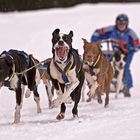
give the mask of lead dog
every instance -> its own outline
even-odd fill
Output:
[[[98,102],[101,103],[102,103],[101,95],[104,93],[106,94],[105,101],[105,107],[108,105],[109,101],[109,97],[110,87],[113,76],[113,69],[109,61],[107,61],[100,47],[100,43],[96,42],[89,42],[85,39],[83,39],[84,43],[83,49],[84,48],[83,58],[84,64],[83,68],[85,72],[85,77],[87,80],[89,84],[90,89],[88,94],[89,98],[93,98],[97,97]]]
[[[31,55],[29,55],[22,51],[14,50],[10,50],[8,51],[4,51],[0,56],[0,89],[3,85],[9,87],[9,89],[14,90],[16,94],[16,103],[14,123],[18,123],[20,122],[21,114],[20,112],[22,103],[23,94],[24,90],[21,88],[25,85],[27,85],[28,89],[27,88],[26,94],[30,94],[30,92],[33,92],[34,94],[34,99],[37,105],[37,112],[39,113],[41,112],[40,103],[40,98],[37,89],[37,85],[39,84],[40,80],[40,76],[38,70],[34,67],[30,70],[26,72],[23,72],[29,68],[31,68],[35,64],[33,59]]]
[[[62,34],[59,29],[55,29],[53,33],[52,34],[52,48],[53,58],[50,64],[50,73],[51,79],[55,88],[59,93],[59,97],[55,100],[53,101],[53,105],[56,106],[62,105],[61,106],[60,113],[58,114],[56,118],[60,120],[64,118],[66,109],[65,102],[67,102],[67,99],[71,97],[74,102],[74,106],[72,110],[73,116],[74,117],[78,116],[78,109],[77,109],[81,94],[81,90],[84,80],[84,74],[82,68],[82,62],[79,55],[77,51],[72,48],[72,42],[73,32],[71,31],[70,30],[69,34]]]

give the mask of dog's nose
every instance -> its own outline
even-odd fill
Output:
[[[88,55],[87,58],[89,62],[92,62],[93,60],[92,56],[90,55]]]
[[[121,68],[123,65],[122,61],[120,64]]]
[[[60,40],[58,43],[58,45],[63,46],[64,42]]]

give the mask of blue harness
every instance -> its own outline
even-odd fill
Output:
[[[62,78],[65,84],[69,84],[70,83],[68,78],[67,75],[68,71],[71,69],[74,64],[74,61],[75,55],[79,55],[77,54],[76,53],[76,52],[73,48],[72,54],[68,61],[67,62],[66,66],[63,71],[59,66],[57,61],[53,61],[54,64],[58,71],[62,74]],[[82,64],[82,61],[80,57],[80,61],[79,67],[80,65],[79,70],[77,67],[76,70],[77,75],[79,75],[79,71],[81,70],[83,62]],[[79,57],[81,56],[77,56]]]
[[[67,75],[68,70],[69,71],[73,64],[73,60],[74,61],[72,57],[74,56],[71,56],[69,60],[69,62],[68,60],[66,66],[63,71],[59,66],[56,61],[53,61],[54,64],[58,71],[62,74],[62,78],[65,84],[69,84],[69,81]]]

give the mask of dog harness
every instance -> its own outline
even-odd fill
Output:
[[[74,49],[72,52],[72,54],[68,61],[67,62],[66,66],[65,66],[64,70],[61,69],[57,63],[57,61],[53,61],[54,64],[58,71],[62,74],[62,78],[65,84],[70,84],[68,77],[67,78],[68,73],[70,70],[74,65],[74,59],[76,56],[74,55],[77,55]],[[82,61],[80,58],[80,62],[79,66],[81,67],[77,68],[76,69],[76,70],[77,76],[82,67]]]
[[[27,54],[23,51],[20,51],[11,49],[11,51],[10,49],[7,53],[7,51],[3,51],[1,55],[8,55],[13,61],[13,66],[12,71],[13,71],[11,75],[8,80],[5,81],[11,81],[14,76],[16,68],[14,61],[14,59],[12,55],[12,54],[16,52],[16,54],[18,54],[24,56],[26,59],[26,64],[28,67],[29,63],[29,58]]]
[[[97,59],[94,64],[90,66],[88,64],[89,70],[90,75],[91,73],[91,76],[96,75],[94,71],[92,70],[95,68],[101,57],[101,54],[99,54],[97,58]]]
[[[59,66],[56,61],[53,61],[54,64],[58,71],[62,74],[62,78],[65,84],[69,84],[69,81],[67,75],[72,66],[73,66],[74,60],[73,56],[72,55],[67,63],[65,68],[64,69],[63,71]]]
[[[12,69],[13,73],[12,74],[7,81],[11,81],[13,79],[15,72],[15,63],[13,63],[13,68]],[[12,56],[8,55],[13,59],[11,60],[14,60]]]

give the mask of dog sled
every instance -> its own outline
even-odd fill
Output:
[[[120,51],[124,53],[127,53],[127,45],[123,43],[125,42],[121,41],[121,44],[119,41],[112,39],[105,39],[107,40],[102,40],[101,43],[101,48],[106,58],[110,61],[112,60],[110,59],[114,56],[114,52],[116,51]]]
[[[112,45],[113,47],[113,43],[112,40],[108,39],[109,40],[102,40],[101,43],[101,49],[107,60],[109,60],[111,62],[114,55],[114,51]]]

